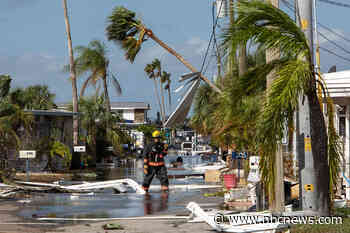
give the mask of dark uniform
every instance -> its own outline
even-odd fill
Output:
[[[168,191],[169,182],[168,179],[167,173],[167,169],[165,165],[164,158],[167,154],[167,151],[163,143],[159,142],[154,142],[148,145],[147,145],[145,149],[143,154],[144,160],[144,173],[145,173],[143,185],[143,190],[148,191],[150,185],[155,175],[156,175],[159,180],[160,180],[161,186],[162,191]]]

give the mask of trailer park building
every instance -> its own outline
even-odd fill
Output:
[[[111,112],[118,114],[121,118],[122,122],[115,122],[118,124],[125,126],[128,130],[130,135],[134,138],[135,142],[134,148],[143,148],[144,141],[144,137],[143,133],[136,130],[138,126],[146,124],[149,122],[148,115],[148,111],[151,109],[149,104],[145,102],[115,102],[111,101]],[[60,103],[62,104],[57,104],[58,108],[62,110],[67,110],[69,103]]]

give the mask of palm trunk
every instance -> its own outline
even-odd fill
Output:
[[[171,104],[172,106],[171,102],[172,104],[171,98],[170,87],[169,85],[168,92],[168,96],[169,108],[168,108],[170,112],[171,109]]]
[[[88,85],[91,80],[95,76],[97,71],[94,71],[84,82],[81,89],[79,98],[82,98],[84,95],[86,89]]]
[[[235,62],[236,60],[236,46],[235,48],[232,44],[229,49],[229,54],[227,64],[227,72],[230,73],[233,71]],[[229,0],[229,15],[230,25],[233,25],[235,21],[234,6],[234,0]],[[223,84],[224,86],[224,83]]]
[[[158,103],[160,108],[160,112],[162,119],[162,125],[164,125],[164,121],[162,113],[162,106],[161,104],[159,95],[157,86],[157,82],[155,78],[153,78],[154,81],[155,91]]]
[[[239,57],[238,61],[239,67],[239,76],[240,76],[244,75],[247,71],[247,59],[246,44],[240,44],[239,49]]]
[[[163,125],[164,127],[165,119],[166,119],[165,112],[165,104],[164,97],[163,86],[161,81],[161,77],[159,80],[160,84],[161,99],[162,103],[162,107],[163,121]]]
[[[89,82],[89,79],[86,79],[83,84],[81,89],[79,98],[81,99],[84,95],[85,91],[86,88]]]
[[[273,198],[270,198],[270,209],[275,211],[280,212],[284,211],[284,201],[285,203],[284,196],[284,178],[283,157],[282,146],[279,142],[276,149],[274,160],[275,158],[275,168],[273,172],[274,174],[274,190],[270,190],[270,193],[274,193]],[[278,49],[270,49],[266,51],[266,63],[268,63],[275,59],[279,58],[280,54]],[[268,93],[275,78],[275,72],[271,72],[267,77],[267,93]],[[279,0],[270,0],[270,2],[274,7],[279,8]],[[243,52],[243,48],[241,47],[239,52]],[[239,58],[242,59],[244,58]]]
[[[314,161],[315,177],[317,177],[316,181],[317,191],[317,198],[316,202],[318,205],[318,210],[319,214],[325,216],[329,216],[330,210],[330,185],[329,187],[330,180],[327,145],[328,143],[327,131],[324,118],[320,105],[317,94],[315,81],[313,80],[312,87],[310,91],[307,95],[309,102],[310,111],[311,141],[313,161]]]
[[[193,72],[199,72],[189,63],[179,54],[173,49],[168,46],[157,37],[156,37],[150,29],[147,30],[147,35],[162,47],[167,50],[167,51],[173,55],[182,63],[189,69]],[[222,92],[220,89],[207,78],[202,74],[200,74],[200,77],[210,86],[217,92],[221,94]]]
[[[77,93],[76,74],[74,60],[72,44],[71,36],[70,27],[67,9],[67,4],[66,0],[62,0],[63,2],[64,13],[66,28],[67,37],[70,61],[70,72],[72,83],[72,92],[73,112],[74,112],[73,119],[73,145],[78,145],[78,136],[79,128],[78,117],[76,113],[78,113],[78,97]]]
[[[107,80],[107,76],[106,73],[103,77],[104,92],[105,100],[106,107],[106,111],[110,112],[111,111],[111,107],[110,102],[108,90]]]

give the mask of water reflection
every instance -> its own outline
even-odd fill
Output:
[[[33,201],[24,208],[18,215],[30,218],[33,216],[51,216],[72,218],[76,218],[123,217],[128,217],[141,216],[158,213],[164,211],[171,211],[184,208],[184,206],[178,206],[174,203],[186,197],[190,197],[196,195],[201,195],[199,190],[171,190],[170,194],[165,195],[159,192],[152,192],[146,196],[134,193],[120,194],[115,194],[112,189],[88,195],[54,194],[41,194],[41,196],[34,196]],[[171,185],[176,184],[203,184],[204,180],[199,177],[171,179],[171,175],[176,175],[181,174],[190,175],[194,173],[190,168],[198,164],[205,162],[200,156],[192,156],[188,157],[184,156],[183,159],[184,166],[187,170],[167,170],[170,177],[169,182]],[[138,167],[134,161],[132,166],[112,169],[101,170],[99,179],[108,180],[127,178],[131,178],[141,183],[143,179],[143,169]],[[165,162],[169,165],[172,160],[176,160],[177,156],[169,156]],[[159,184],[159,180],[154,179],[152,183],[154,185]]]
[[[167,193],[161,193],[159,197],[155,196],[157,195],[148,194],[144,195],[144,215],[150,215],[156,212],[160,212],[164,211],[168,209],[168,202],[169,194]]]

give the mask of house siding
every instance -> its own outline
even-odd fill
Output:
[[[145,110],[141,109],[135,109],[135,120],[134,118],[135,123],[144,123],[145,121]]]

